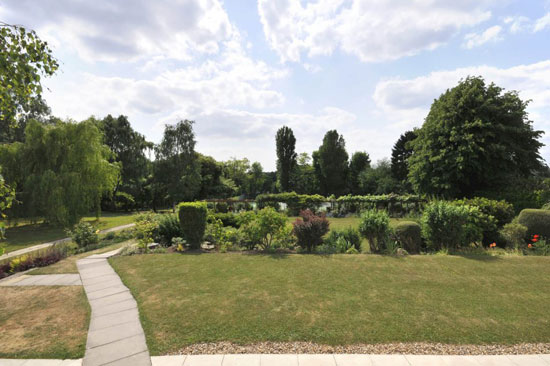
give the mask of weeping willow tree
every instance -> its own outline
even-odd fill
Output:
[[[119,172],[118,166],[108,162],[112,152],[103,144],[101,131],[90,121],[76,123],[59,121],[54,125],[44,125],[31,120],[25,131],[25,142],[0,146],[0,164],[6,168],[6,178],[9,183],[15,182],[17,186],[18,198],[23,204],[25,213],[30,216],[40,216],[50,223],[57,225],[68,226],[75,224],[83,216],[94,210],[99,214],[101,196],[113,191]]]

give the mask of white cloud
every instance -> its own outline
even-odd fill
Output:
[[[510,33],[515,34],[519,33],[519,32],[523,31],[530,22],[530,19],[524,16],[509,16],[504,19],[504,24],[508,25],[509,31]]]
[[[502,30],[501,26],[496,25],[486,29],[485,31],[480,34],[474,33],[470,33],[466,35],[464,39],[465,41],[463,45],[466,49],[471,49],[475,47],[478,47],[489,42],[494,42],[498,41],[502,39],[500,36]]]
[[[548,13],[542,17],[536,20],[533,28],[534,32],[542,31],[543,30],[547,28],[550,28],[550,12]]]
[[[282,61],[300,61],[303,52],[310,56],[328,55],[339,49],[356,56],[362,61],[373,62],[391,60],[416,54],[424,50],[431,50],[447,42],[459,31],[463,28],[474,26],[490,18],[491,14],[483,7],[490,2],[486,0],[475,1],[421,0],[406,1],[402,0],[377,1],[373,0],[315,0],[304,5],[298,0],[258,0],[258,8],[265,36],[269,44],[279,55]]]
[[[160,55],[165,58],[188,60],[198,53],[213,54],[219,51],[219,43],[232,39],[234,30],[224,9],[218,0],[186,0],[174,1],[120,0],[114,1],[104,0],[86,1],[60,0],[18,0],[0,5],[0,15],[3,21],[28,26],[46,35],[46,39],[55,46],[62,46],[64,50],[73,49],[81,59],[89,61],[118,61],[144,59]]]

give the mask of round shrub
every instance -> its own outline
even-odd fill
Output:
[[[183,237],[184,235],[178,218],[176,214],[164,214],[158,216],[158,227],[154,236],[154,239],[166,246],[171,246],[172,238],[177,237]]]
[[[311,253],[317,246],[321,244],[323,240],[322,238],[329,230],[329,222],[324,215],[316,216],[318,215],[313,214],[311,210],[307,209],[300,212],[301,219],[297,219],[293,224],[293,232],[297,239],[298,245]]]
[[[357,252],[361,252],[361,237],[359,232],[355,229],[350,227],[346,229],[340,230],[332,230],[323,242],[323,248],[319,251],[327,254],[331,253],[345,253],[353,247]]]
[[[422,235],[426,240],[428,247],[436,251],[442,249],[457,248],[462,245],[467,241],[466,236],[466,226],[469,222],[469,209],[465,206],[461,206],[442,201],[437,201],[429,204],[425,209],[423,214],[421,223],[422,227]]]
[[[384,251],[386,248],[390,233],[389,216],[387,212],[373,209],[363,212],[360,219],[359,230],[361,234],[368,240],[371,253],[378,253]]]
[[[527,236],[527,227],[521,224],[512,222],[514,223],[509,223],[503,226],[503,227],[499,232],[500,236],[504,242],[505,246],[511,248],[519,248],[525,245],[525,239]]]
[[[73,229],[67,232],[74,242],[80,247],[85,247],[92,244],[97,244],[99,241],[98,231],[91,225],[85,222],[81,222],[74,226]]]
[[[199,248],[204,236],[207,219],[207,205],[203,202],[181,202],[178,207],[178,212],[180,224],[181,225],[184,237],[192,248]]]
[[[545,237],[550,237],[550,210],[534,209],[524,209],[519,214],[517,222],[527,227],[527,235],[530,236],[535,235],[539,235]]]
[[[421,226],[417,223],[413,221],[400,221],[393,229],[393,235],[396,241],[400,243],[402,248],[406,250],[409,253],[417,253],[420,251],[422,244],[421,230]]]
[[[513,205],[509,203],[504,200],[492,200],[487,198],[481,197],[475,197],[471,199],[458,200],[454,202],[464,205],[467,205],[476,207],[483,213],[487,215],[493,216],[496,220],[496,224],[499,228],[512,221],[514,217],[514,209]]]

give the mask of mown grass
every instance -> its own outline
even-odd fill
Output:
[[[150,351],[155,355],[173,352],[186,345],[203,342],[230,341],[243,344],[261,341],[309,341],[326,344],[384,343],[391,342],[439,342],[457,344],[476,344],[536,342],[550,342],[550,318],[547,313],[550,300],[550,257],[506,257],[412,256],[401,258],[371,255],[249,255],[229,254],[162,254],[112,258],[111,263],[137,299]]]
[[[6,233],[6,241],[2,243],[7,253],[31,246],[64,238],[68,236],[63,228],[42,224],[31,224],[26,221],[20,221],[17,226],[7,228]],[[95,216],[86,217],[82,219],[102,230],[131,223],[135,220],[136,214],[126,213],[103,213],[98,221]]]
[[[73,359],[83,357],[84,353],[90,314],[89,306],[83,288],[79,286],[36,286],[34,287],[0,287],[0,358],[30,358]]]

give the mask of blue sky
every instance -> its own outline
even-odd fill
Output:
[[[44,0],[1,0],[0,20],[33,28],[49,42],[61,64],[61,72],[46,81],[45,97],[55,115],[80,121],[90,116],[127,114],[135,128],[156,143],[161,139],[163,126],[185,118],[196,121],[197,150],[221,160],[244,157],[261,162],[267,171],[275,168],[275,130],[286,124],[295,130],[298,152],[311,152],[318,147],[326,130],[337,129],[346,139],[348,152],[367,151],[374,161],[389,156],[394,142],[405,130],[420,126],[433,99],[468,75],[481,75],[507,89],[519,90],[521,98],[532,100],[529,110],[535,128],[550,132],[550,1],[492,0],[320,0],[310,1],[288,0],[197,0],[163,1],[129,0],[110,1]],[[545,146],[542,157],[548,157],[550,149]],[[550,144],[550,135],[544,137],[543,143]]]

